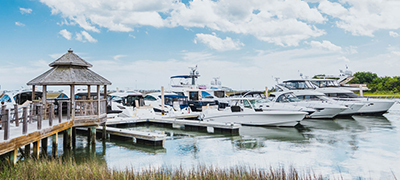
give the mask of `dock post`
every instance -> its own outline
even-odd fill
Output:
[[[43,114],[42,116],[43,112],[43,104],[39,104],[37,105],[39,109],[38,108],[38,113],[37,128],[39,130],[41,130],[42,126],[42,122]]]
[[[67,120],[68,122],[71,118],[71,102],[68,101],[67,104]]]
[[[29,123],[30,125],[33,121],[33,117],[34,113],[35,105],[34,103],[31,103],[31,106],[29,119]]]
[[[33,143],[33,156],[35,159],[39,159],[39,142],[41,141],[36,141],[34,142]]]
[[[360,96],[363,96],[363,93],[362,84],[359,85],[359,90]]]
[[[58,133],[54,133],[56,134],[52,135],[52,155],[54,158],[57,157],[58,151],[57,153],[58,149]]]
[[[28,158],[30,158],[31,149],[31,145],[30,144],[26,144],[28,145],[25,145],[24,151],[26,152],[24,152],[26,160]]]
[[[102,140],[105,141],[107,137],[106,128],[106,123],[103,123],[102,137]]]
[[[91,144],[95,144],[96,142],[96,128],[93,126],[91,126],[90,129],[90,135],[89,135],[91,139],[90,138]]]
[[[52,114],[54,110],[54,106],[51,102],[49,105],[49,109],[48,107],[49,111],[49,115],[48,113],[49,117],[48,120],[49,118],[49,126],[51,127],[53,124],[53,115]]]
[[[14,104],[14,120],[16,127],[19,127],[19,120],[18,105],[16,104]]]
[[[10,126],[9,113],[9,109],[5,109],[5,110],[2,116],[2,121],[3,123],[2,127],[4,130],[4,140],[8,140],[10,137]]]
[[[41,142],[42,147],[42,151],[41,153],[43,157],[47,157],[48,155],[48,149],[47,151],[48,145],[48,138],[46,137],[42,139]]]
[[[63,104],[62,100],[61,103],[59,100],[58,107],[58,113],[59,123],[63,122],[62,121],[62,102]]]
[[[12,166],[15,166],[17,162],[17,157],[18,149],[19,148],[15,149],[10,153],[10,162]]]
[[[268,87],[266,85],[265,90],[265,96],[267,100],[268,98]]]
[[[23,119],[23,129],[22,127],[23,131],[23,134],[26,134],[27,133],[27,129],[28,125],[27,120],[28,116],[27,118],[28,114],[27,116],[28,111],[27,107],[23,107],[23,115],[22,113]]]
[[[164,91],[164,86],[161,86],[161,114],[164,115],[164,106],[165,102]]]
[[[67,129],[66,129],[63,134],[63,146],[64,152],[66,152],[70,150],[71,150],[71,128]]]
[[[72,148],[75,149],[76,149],[76,127],[72,127]]]

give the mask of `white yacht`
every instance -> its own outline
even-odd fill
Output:
[[[142,94],[140,92],[132,91],[127,91],[123,92],[117,92],[109,94],[109,101],[111,108],[112,111],[117,112],[119,117],[125,117],[136,118],[134,117],[147,118],[154,117],[155,113],[152,107],[150,106],[145,106],[144,102],[144,98]]]
[[[275,102],[291,104],[305,107],[315,109],[316,111],[310,114],[309,117],[312,118],[321,118],[325,119],[326,118],[328,119],[333,118],[339,114],[340,113],[348,109],[346,106],[340,105],[336,103],[332,103],[327,101],[302,101],[296,97],[296,95],[289,91],[285,91],[281,92],[274,92],[269,95],[269,99],[273,102]]]
[[[326,96],[338,101],[364,103],[365,105],[358,110],[357,113],[363,115],[381,115],[386,112],[392,107],[395,102],[394,100],[387,100],[367,98],[360,96],[349,90],[341,86],[333,79],[323,79],[325,80],[320,79],[310,80],[303,79],[301,80],[291,80],[285,81],[281,84],[276,86],[284,90],[298,91],[309,90],[314,90],[318,92],[324,93]]]
[[[294,126],[300,122],[306,116],[307,112],[293,111],[264,111],[255,107],[256,101],[258,99],[252,98],[230,98],[230,106],[226,108],[222,111],[208,110],[200,114],[200,119],[204,121],[212,121],[226,123],[235,123],[245,125],[250,125],[273,126]]]

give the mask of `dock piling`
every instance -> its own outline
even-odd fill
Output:
[[[58,133],[54,133],[56,134],[52,135],[52,157],[57,157],[58,151],[57,153],[58,149]]]
[[[16,127],[19,127],[19,120],[18,105],[16,104],[14,104],[14,119]]]
[[[9,113],[9,109],[6,109],[3,115],[2,116],[2,120],[3,124],[2,128],[4,129],[4,140],[8,140],[10,137],[10,124]]]
[[[48,145],[48,138],[46,137],[42,139],[41,140],[42,151],[41,152],[42,156],[47,157],[48,153],[48,149],[47,151]]]
[[[26,152],[24,152],[26,160],[28,158],[30,158],[31,151],[31,147],[30,143],[26,145],[25,146],[24,151]]]
[[[54,105],[53,104],[49,104],[49,113],[48,118],[49,116],[48,120],[49,118],[49,126],[52,126],[53,124],[53,117]]]
[[[27,111],[28,111],[27,107],[23,107],[23,115],[22,113],[23,119],[23,128],[22,133],[25,134],[27,133],[27,126],[28,128],[27,119]]]
[[[39,157],[39,142],[41,141],[36,141],[34,142],[33,143],[33,155],[32,156],[36,159],[40,158]]]

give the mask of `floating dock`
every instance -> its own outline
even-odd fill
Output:
[[[167,124],[176,125],[180,125],[184,126],[185,130],[197,130],[195,131],[207,130],[207,127],[211,127],[214,129],[214,133],[233,134],[237,134],[239,133],[239,129],[241,126],[240,124],[228,123],[211,122],[207,121],[191,120],[186,120],[171,118],[167,118],[158,117],[154,118],[145,119],[135,118],[120,118],[108,119],[107,122],[107,126],[113,126],[117,127],[119,125],[125,125],[141,123],[146,123],[144,122],[153,123]]]

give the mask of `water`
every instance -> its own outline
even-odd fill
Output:
[[[228,168],[242,165],[264,169],[283,167],[287,168],[293,167],[301,173],[315,172],[327,178],[346,179],[391,179],[400,178],[400,105],[395,105],[388,113],[381,116],[354,116],[348,119],[343,118],[332,120],[305,120],[301,123],[306,127],[301,130],[294,128],[251,127],[245,126],[240,129],[240,135],[231,136],[202,132],[186,131],[174,128],[166,128],[154,126],[146,126],[130,127],[130,129],[145,131],[165,131],[168,135],[163,148],[154,148],[137,145],[130,141],[122,141],[110,140],[106,142],[104,148],[102,142],[98,141],[96,145],[96,158],[105,163],[110,167],[124,170],[128,166],[138,170],[151,167],[173,167],[189,169],[202,165],[211,165],[215,167]],[[85,142],[86,136],[78,136],[76,153],[77,159],[90,156],[88,146]]]

